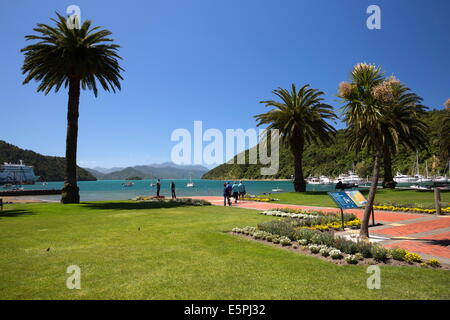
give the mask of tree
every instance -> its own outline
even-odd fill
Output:
[[[58,19],[50,19],[56,23],[56,28],[42,23],[33,29],[38,35],[25,35],[26,40],[36,40],[39,41],[22,49],[25,56],[22,72],[26,77],[22,84],[26,84],[32,80],[39,82],[37,92],[43,92],[46,96],[53,88],[57,93],[63,84],[68,90],[68,99],[65,178],[61,201],[63,203],[79,203],[79,189],[77,185],[76,159],[78,128],[79,106],[80,88],[92,90],[96,97],[98,93],[98,82],[104,90],[116,92],[121,89],[120,83],[123,79],[119,72],[123,70],[119,65],[118,60],[122,58],[116,53],[120,45],[112,44],[113,40],[109,38],[111,32],[98,26],[91,28],[91,21],[86,21],[78,28],[74,27],[76,20],[67,22],[63,16],[57,14]],[[73,19],[77,19],[76,15]]]
[[[290,91],[280,88],[273,91],[276,96],[281,99],[281,102],[272,100],[260,101],[268,107],[276,107],[265,113],[254,116],[258,122],[258,126],[268,124],[267,130],[278,129],[281,137],[284,142],[290,149],[294,158],[294,187],[296,192],[306,192],[306,183],[304,179],[302,163],[303,152],[306,144],[315,143],[329,144],[337,130],[325,120],[335,120],[337,118],[330,105],[323,103],[323,98],[324,92],[312,88],[308,85],[304,85],[298,92],[294,83]]]
[[[398,151],[399,144],[403,145],[407,148],[413,151],[426,148],[428,146],[427,131],[427,126],[421,119],[425,112],[425,107],[421,105],[422,99],[414,93],[407,87],[394,77],[389,77],[377,88],[373,91],[381,98],[382,94],[379,89],[386,86],[385,92],[390,91],[390,94],[386,94],[382,101],[384,102],[382,127],[383,141],[383,160],[384,172],[383,187],[394,188],[395,184],[393,179],[392,168],[392,158]]]
[[[441,121],[441,128],[439,136],[439,144],[440,158],[442,162],[444,162],[446,166],[449,161],[450,157],[450,141],[449,137],[450,129],[450,99],[449,97],[444,104],[445,109],[445,113]]]

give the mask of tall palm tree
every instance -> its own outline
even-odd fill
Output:
[[[350,83],[344,82],[340,84],[338,96],[342,98],[345,104],[343,108],[344,114],[344,120],[347,125],[346,133],[349,141],[349,148],[358,151],[363,148],[368,148],[374,157],[374,161],[371,186],[361,225],[360,235],[364,237],[368,237],[368,225],[370,216],[373,206],[380,170],[380,164],[383,154],[383,134],[382,129],[383,109],[383,105],[380,100],[375,97],[374,89],[380,86],[384,79],[384,75],[379,67],[363,63],[360,63],[354,67],[351,73],[351,79]]]
[[[337,118],[330,105],[323,103],[323,98],[324,92],[312,88],[308,85],[304,85],[298,92],[294,83],[290,91],[280,88],[273,91],[276,96],[281,99],[281,102],[272,100],[260,101],[268,107],[276,107],[265,113],[254,116],[258,122],[258,126],[268,124],[267,130],[278,129],[282,139],[290,149],[294,157],[294,166],[295,170],[294,187],[296,192],[306,192],[306,183],[304,179],[302,163],[303,152],[306,144],[313,143],[318,143],[329,144],[336,132],[335,128],[325,120],[335,120]]]
[[[368,227],[370,215],[372,210],[380,174],[380,165],[384,155],[388,152],[396,151],[399,144],[403,143],[412,147],[426,142],[417,136],[421,134],[425,137],[426,126],[418,119],[417,115],[422,108],[415,104],[421,99],[409,92],[409,89],[391,78],[386,79],[380,68],[369,64],[361,63],[352,68],[350,84],[345,82],[340,84],[338,96],[342,98],[345,104],[343,108],[344,112],[344,119],[348,126],[346,130],[350,148],[358,151],[364,148],[368,149],[374,157],[374,161],[371,186],[361,225],[360,236],[369,237]],[[414,136],[415,141],[407,141]]]
[[[390,85],[392,92],[392,97],[391,101],[387,102],[383,113],[384,120],[382,125],[384,129],[382,131],[384,135],[383,158],[384,174],[383,187],[394,188],[395,184],[393,180],[392,167],[392,156],[398,152],[398,146],[400,144],[411,150],[419,150],[428,147],[427,130],[427,125],[419,118],[424,115],[426,108],[421,104],[422,99],[414,93],[407,87],[396,79],[392,77],[384,81]]]
[[[98,83],[104,90],[116,92],[121,89],[120,82],[123,78],[120,74],[121,68],[118,62],[121,57],[116,53],[120,45],[112,44],[113,40],[109,38],[111,32],[98,26],[91,28],[91,21],[86,21],[78,28],[71,27],[63,16],[57,14],[58,19],[51,19],[56,23],[55,27],[44,24],[39,24],[33,29],[38,35],[27,35],[25,40],[37,40],[37,42],[22,49],[25,56],[22,73],[26,75],[23,85],[33,80],[40,82],[37,91],[48,94],[53,88],[57,93],[63,84],[68,90],[68,102],[66,148],[66,161],[65,178],[61,201],[63,203],[79,203],[79,189],[77,185],[77,170],[76,161],[78,126],[80,88],[92,90],[96,97],[98,93]]]

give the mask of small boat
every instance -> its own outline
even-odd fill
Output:
[[[400,183],[417,182],[417,178],[415,177],[410,176],[402,174],[401,172],[397,172],[393,179],[395,182]]]
[[[194,183],[193,184],[191,177],[190,180],[186,185],[186,187],[194,187],[195,186]]]
[[[122,183],[122,186],[126,187],[130,187],[134,186],[134,183],[130,181],[131,182],[126,182]]]
[[[282,189],[277,187],[277,188],[272,189],[272,192],[281,192],[285,190]]]
[[[432,191],[433,189],[432,190],[431,186],[425,186],[415,185],[411,185],[410,188],[414,190],[421,191]]]

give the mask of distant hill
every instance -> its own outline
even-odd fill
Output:
[[[165,179],[186,179],[190,177],[194,179],[199,178],[209,170],[203,166],[195,165],[177,165],[171,162],[167,162],[162,164],[141,165],[124,168],[119,168],[119,170],[114,171],[104,168],[93,168],[95,169],[84,168],[100,180],[123,180],[132,177],[140,177],[144,179],[154,179],[158,178]]]
[[[8,162],[13,163],[19,163],[20,160],[23,160],[24,164],[33,166],[35,174],[40,177],[41,181],[63,181],[65,173],[65,157],[45,156],[30,150],[25,150],[1,140],[0,141],[0,163]],[[97,180],[96,177],[79,166],[77,172],[79,181],[90,181]]]
[[[310,145],[305,148],[303,159],[304,177],[324,175],[331,176],[336,176],[354,168],[359,175],[364,178],[371,175],[373,160],[366,152],[355,153],[347,151],[348,142],[345,137],[344,130],[338,130],[335,141],[332,145],[327,147],[314,145]],[[284,145],[280,144],[279,160],[280,166],[277,174],[273,176],[262,176],[260,173],[260,167],[267,167],[260,164],[252,164],[240,165],[236,164],[236,155],[234,158],[234,163],[230,164],[226,163],[214,168],[202,176],[203,179],[287,179],[294,175],[294,166],[293,157],[291,153]],[[433,110],[426,113],[423,119],[429,127],[429,141],[430,147],[426,150],[419,151],[420,169],[421,174],[425,174],[425,160],[428,164],[428,169],[430,174],[437,174],[445,169],[448,160],[440,158],[438,145],[441,132],[441,125],[445,110]],[[394,175],[398,171],[406,174],[413,174],[412,169],[416,159],[416,153],[400,146],[398,154],[393,159],[392,166]],[[248,150],[244,151],[248,164]]]

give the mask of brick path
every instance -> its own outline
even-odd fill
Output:
[[[450,216],[439,216],[427,214],[414,214],[398,212],[379,211],[375,211],[375,222],[383,225],[369,228],[370,234],[381,244],[387,247],[400,247],[412,252],[418,253],[427,259],[433,257],[437,258],[443,263],[450,264]],[[282,208],[319,210],[327,212],[340,212],[335,208],[306,206],[248,201],[239,201],[237,205],[233,203],[234,207],[263,210]],[[218,197],[207,196],[203,197],[192,197],[203,199],[208,201],[215,205],[223,205],[223,197]],[[359,209],[353,209],[344,211],[353,213],[361,219],[363,211]]]

